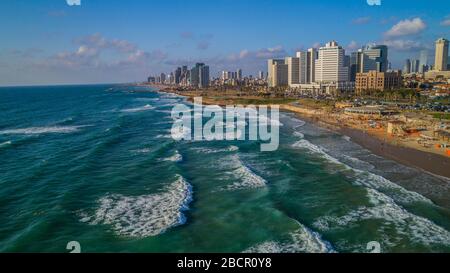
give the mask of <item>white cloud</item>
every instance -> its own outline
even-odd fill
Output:
[[[423,31],[426,27],[426,23],[420,18],[418,17],[410,20],[408,19],[402,20],[395,25],[389,30],[384,34],[388,37],[397,37],[411,35],[418,34]]]
[[[360,48],[359,44],[355,41],[352,41],[347,45],[346,49],[350,51],[354,51]]]
[[[440,24],[443,26],[450,26],[450,19],[447,19],[443,20]]]
[[[75,51],[59,53],[51,57],[48,61],[48,65],[53,66],[64,66],[73,68],[90,66],[91,67],[105,67],[109,68],[114,67],[133,66],[143,66],[152,63],[160,62],[166,58],[167,54],[159,50],[155,50],[151,52],[147,52],[138,48],[136,45],[125,40],[114,39],[109,40],[99,34],[95,34],[80,38],[74,41],[80,46]],[[115,57],[109,59],[102,58],[102,54],[106,52]]]
[[[417,51],[428,47],[424,45],[424,44],[418,41],[408,40],[399,39],[396,39],[392,40],[386,40],[382,43],[386,45],[391,49],[393,49],[399,51]]]

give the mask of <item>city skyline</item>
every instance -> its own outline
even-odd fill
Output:
[[[402,69],[405,59],[419,59],[421,50],[427,49],[429,53],[428,60],[434,60],[434,41],[441,37],[448,38],[450,34],[450,21],[448,12],[443,9],[429,9],[429,4],[422,1],[382,1],[382,6],[369,6],[365,0],[353,0],[350,6],[334,1],[301,2],[297,1],[262,1],[245,0],[237,2],[220,0],[207,2],[202,0],[193,2],[175,1],[169,6],[162,1],[153,1],[149,3],[131,3],[120,1],[109,1],[107,6],[103,1],[83,1],[81,6],[69,6],[63,1],[44,1],[31,2],[27,1],[7,1],[2,6],[0,32],[4,41],[0,46],[0,85],[66,84],[77,83],[126,82],[139,81],[151,74],[171,71],[173,67],[185,65],[192,66],[199,62],[210,64],[212,77],[219,76],[220,71],[242,69],[246,75],[256,76],[259,71],[267,71],[267,59],[294,56],[296,51],[324,45],[327,41],[336,40],[349,54],[370,43],[383,44],[389,46],[389,59],[394,69]],[[434,5],[445,5],[445,1],[432,1]],[[195,18],[188,15],[194,13],[200,15]],[[323,10],[334,11],[323,14]],[[274,15],[280,20],[272,20]]]

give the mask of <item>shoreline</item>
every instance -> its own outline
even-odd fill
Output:
[[[412,167],[439,177],[450,178],[450,160],[445,156],[430,152],[428,152],[387,142],[361,129],[352,128],[348,126],[329,123],[319,117],[306,112],[302,112],[300,108],[289,105],[280,105],[280,110],[292,113],[304,120],[322,128],[326,128],[339,134],[345,135],[351,138],[351,140],[374,154],[397,162],[408,167]],[[165,90],[159,87],[157,91],[168,93],[176,94],[187,98],[187,100],[192,102],[193,94],[184,94],[181,92]],[[223,106],[223,103],[207,97],[203,97],[203,104],[208,105],[216,105]]]

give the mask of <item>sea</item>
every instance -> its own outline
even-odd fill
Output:
[[[404,166],[373,154],[347,137],[302,120],[291,113],[279,113],[280,146],[276,151],[260,152],[260,141],[202,141],[174,140],[171,135],[172,122],[171,109],[178,104],[193,105],[181,96],[160,92],[149,87],[120,85],[81,85],[77,86],[0,87],[0,252],[69,252],[68,242],[78,242],[82,252],[140,252],[151,253],[228,252],[273,253],[372,252],[450,252],[450,237],[449,180],[414,168]],[[440,184],[432,189],[441,197],[435,200],[418,193],[412,185],[419,185]]]

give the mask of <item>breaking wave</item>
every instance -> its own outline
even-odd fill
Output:
[[[364,206],[351,211],[345,215],[341,216],[324,216],[319,218],[313,225],[320,230],[324,231],[343,228],[348,228],[349,226],[357,224],[362,221],[372,219],[378,219],[385,222],[378,230],[383,233],[383,227],[392,227],[396,230],[396,235],[389,236],[383,243],[384,245],[393,246],[405,239],[410,239],[415,243],[421,243],[428,246],[437,244],[441,244],[446,246],[450,246],[450,233],[445,229],[439,226],[427,219],[413,214],[396,204],[394,200],[390,197],[373,189],[368,188],[367,193],[372,206]]]
[[[225,189],[230,190],[244,189],[253,188],[260,188],[266,186],[266,180],[259,176],[244,164],[237,154],[232,155],[227,167],[232,168],[232,171],[227,172],[237,181],[232,184],[227,186]]]
[[[147,195],[132,197],[114,194],[103,197],[99,201],[99,207],[92,217],[86,216],[81,219],[82,222],[87,222],[93,225],[100,224],[110,225],[117,234],[122,236],[137,237],[142,237],[155,236],[164,232],[168,229],[185,223],[186,221],[183,211],[188,210],[188,205],[192,199],[192,186],[179,175],[177,180],[166,187],[163,192]]]
[[[89,127],[91,125],[83,125],[79,126],[57,126],[37,127],[33,127],[18,129],[9,129],[0,131],[0,135],[12,135],[16,134],[31,135],[39,134],[60,133],[65,134],[69,133],[73,133],[76,132],[85,127]]]
[[[183,159],[182,155],[178,152],[180,151],[175,151],[175,154],[172,156],[164,159],[164,161],[179,162],[181,162]]]
[[[131,113],[145,111],[154,109],[154,107],[148,104],[147,105],[140,107],[125,109],[121,110],[121,112],[127,113]]]
[[[289,239],[284,241],[267,241],[252,247],[244,251],[244,253],[326,253],[335,252],[333,248],[330,243],[322,239],[320,234],[309,229],[300,223],[298,221],[299,229],[289,234]]]
[[[387,179],[379,175],[366,171],[360,169],[354,168],[340,161],[334,157],[328,154],[326,150],[323,148],[313,144],[305,139],[301,139],[303,140],[298,141],[292,145],[293,147],[307,149],[309,152],[320,155],[323,158],[330,162],[341,166],[344,170],[348,170],[352,171],[352,176],[354,184],[360,185],[377,190],[385,192],[386,191],[390,192],[395,199],[402,202],[406,203],[413,202],[423,202],[427,203],[432,204],[431,200],[413,191],[409,191]]]

